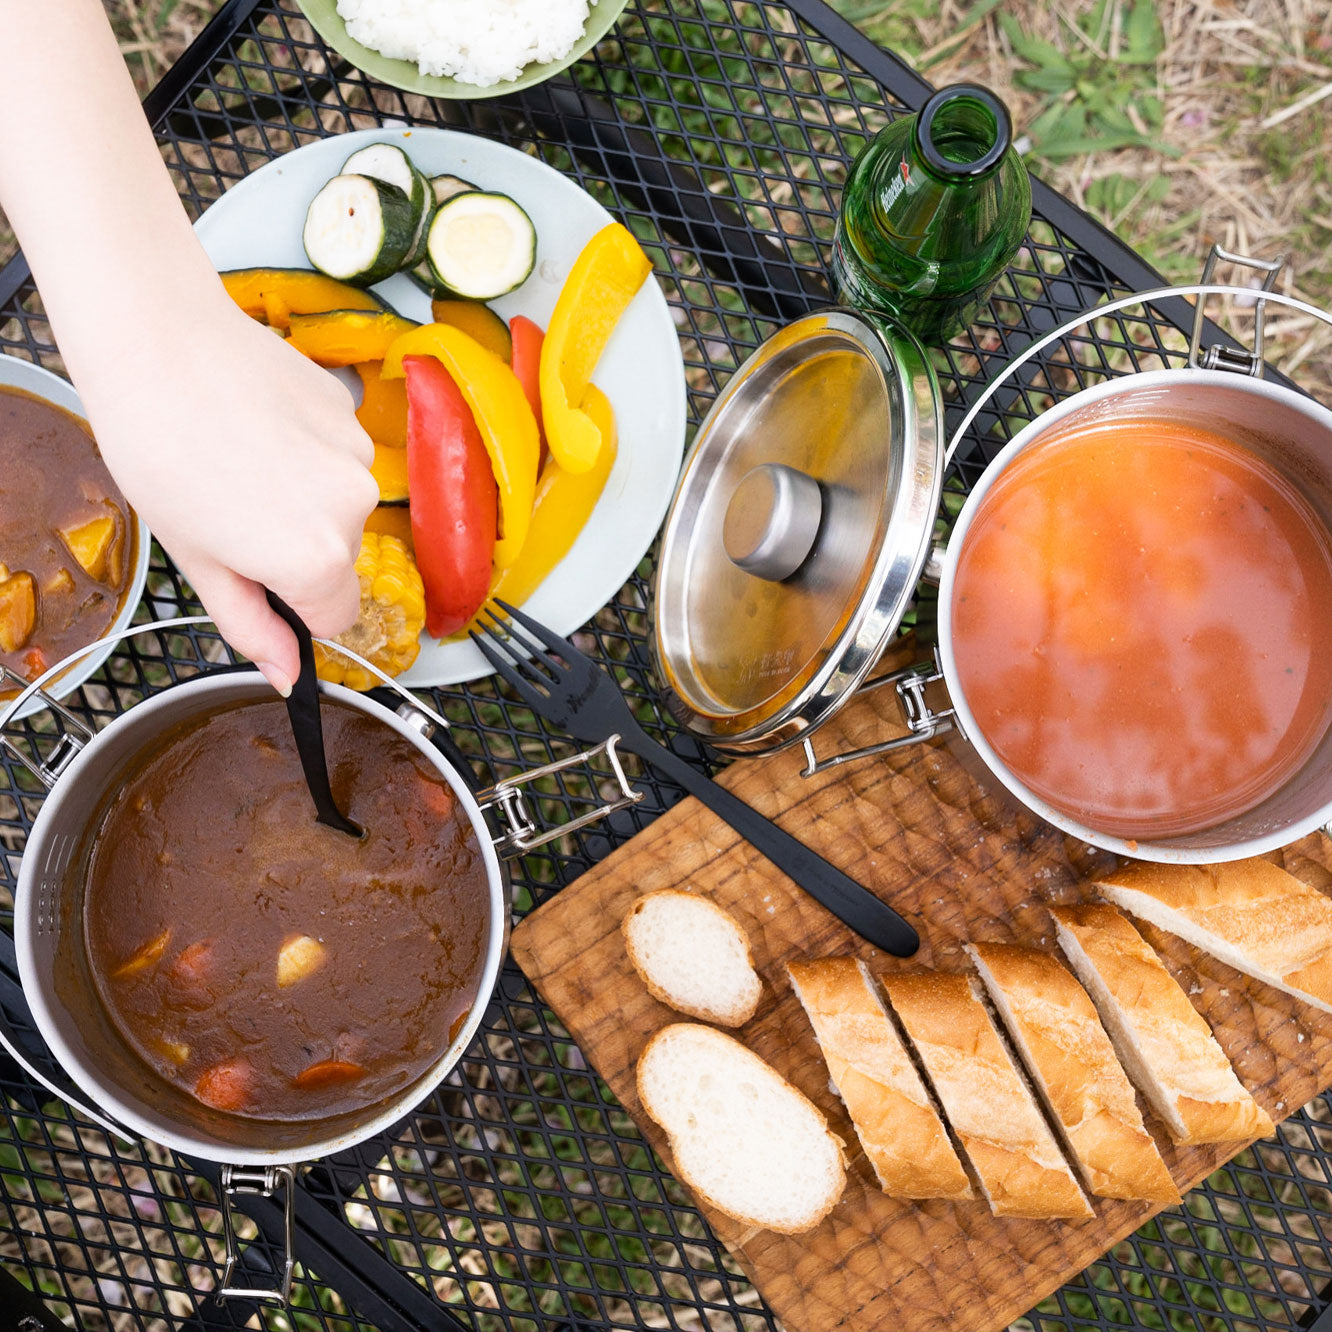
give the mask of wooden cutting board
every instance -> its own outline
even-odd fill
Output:
[[[913,920],[923,937],[920,952],[908,962],[875,952],[691,798],[682,802],[520,924],[512,936],[513,956],[668,1165],[671,1161],[661,1129],[643,1113],[635,1092],[634,1063],[651,1034],[680,1016],[651,997],[629,964],[619,923],[633,900],[649,890],[680,886],[711,894],[747,928],[766,990],[756,1017],[736,1033],[820,1106],[852,1156],[847,1191],[828,1218],[804,1236],[786,1237],[736,1223],[704,1206],[708,1220],[790,1332],[921,1332],[926,1329],[972,1332],[1005,1327],[1147,1220],[1156,1208],[1096,1199],[1094,1220],[1053,1223],[995,1219],[985,1203],[905,1202],[886,1198],[876,1184],[782,967],[793,957],[858,954],[876,970],[965,969],[965,941],[1009,941],[1055,949],[1047,904],[1090,898],[1083,876],[1107,860],[980,785],[977,763],[957,741],[920,746],[802,780],[798,752],[737,762],[720,777],[724,785],[856,877]],[[1241,1078],[1276,1120],[1291,1113],[1332,1082],[1332,1018],[1241,975],[1150,926],[1140,927],[1212,1026]],[[856,700],[818,734],[820,752],[882,738],[900,729],[886,689]],[[1176,1150],[1151,1116],[1147,1117],[1181,1191],[1197,1183],[1246,1144]],[[1332,845],[1319,833],[1274,858],[1322,891],[1332,886]]]

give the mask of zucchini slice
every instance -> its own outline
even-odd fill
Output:
[[[474,191],[455,194],[438,208],[428,231],[427,253],[436,284],[450,294],[484,302],[512,291],[525,281],[535,265],[536,233],[528,216],[514,200],[502,194]]]
[[[429,178],[435,208],[439,207],[457,194],[472,192],[478,192],[478,186],[454,175],[444,174]]]
[[[330,180],[312,200],[304,222],[303,237],[304,249],[314,267],[328,276],[365,287],[392,275],[407,263],[419,220],[406,193],[398,187],[378,179],[361,175],[339,175]]]
[[[430,181],[414,164],[403,149],[393,144],[373,144],[352,154],[343,165],[341,174],[358,174],[377,179],[398,187],[408,196],[417,219],[417,228],[408,264],[415,264],[424,259],[427,228],[435,206]]]
[[[425,253],[424,241],[428,236],[428,227],[436,209],[456,195],[463,193],[477,192],[478,186],[454,175],[445,174],[429,178],[434,203],[426,220],[426,229],[423,235],[422,253],[418,262],[409,270],[408,275],[415,285],[433,299],[447,298],[451,293],[436,281]]]

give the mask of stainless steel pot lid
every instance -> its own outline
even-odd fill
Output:
[[[806,316],[772,336],[737,370],[700,428],[667,518],[655,589],[654,632],[658,671],[667,706],[681,724],[722,750],[739,753],[769,751],[793,742],[834,713],[872,666],[902,619],[928,554],[942,478],[941,405],[937,381],[923,350],[910,335],[883,321],[846,309],[829,309]]]

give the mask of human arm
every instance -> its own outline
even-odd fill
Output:
[[[7,95],[0,119],[0,200],[33,272],[65,365],[83,401],[103,456],[120,487],[182,570],[231,645],[257,662],[283,693],[299,669],[294,635],[266,604],[263,589],[268,586],[298,611],[315,634],[336,635],[355,619],[359,596],[353,565],[364,521],[376,501],[371,442],[356,420],[346,388],[233,306],[196,238],[147,124],[99,0],[0,0],[0,85]]]

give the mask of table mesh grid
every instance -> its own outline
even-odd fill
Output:
[[[0,1128],[1,1259],[26,1272],[63,1316],[82,1328],[255,1327],[352,1330],[469,1326],[530,1332],[578,1327],[772,1329],[772,1317],[553,1016],[509,965],[489,1007],[482,1033],[446,1084],[388,1134],[313,1168],[302,1186],[313,1213],[340,1219],[337,1253],[301,1247],[296,1314],[286,1316],[203,1300],[217,1273],[219,1216],[194,1166],[152,1146],[117,1144],[31,1084],[11,1062],[0,1063],[4,1124]],[[269,158],[326,134],[396,121],[463,128],[524,149],[575,179],[631,227],[651,254],[680,332],[694,424],[735,367],[781,322],[829,299],[825,264],[845,164],[882,120],[920,101],[924,84],[813,0],[787,6],[712,0],[638,0],[598,50],[555,81],[520,95],[470,104],[435,102],[379,86],[330,54],[288,0],[233,0],[151,103],[166,162],[192,215]],[[1311,1323],[1332,1275],[1331,1101],[1320,1098],[1284,1124],[1278,1141],[1248,1152],[1041,1305],[1019,1326],[1047,1331],[1094,1328],[1256,1329]],[[934,354],[952,423],[1009,357],[1077,312],[1154,281],[1137,258],[1039,185],[1031,237],[973,333]],[[948,483],[963,494],[1007,437],[1051,401],[1116,373],[1183,363],[1182,305],[1105,314],[1031,362],[976,421]],[[96,727],[149,693],[227,658],[215,634],[193,630],[133,639],[79,695],[74,709]],[[431,695],[484,775],[503,775],[566,751],[530,713],[485,683]],[[634,767],[644,802],[516,867],[516,909],[523,912],[558,890],[680,798],[678,789]],[[650,560],[578,640],[615,667],[648,727],[693,761],[707,761],[692,740],[667,730],[652,698],[644,608]],[[0,754],[0,891],[6,908],[41,792],[20,766]],[[0,349],[60,367],[35,294],[15,267],[0,275]],[[540,794],[545,816],[560,823],[594,803],[604,774],[555,779]],[[156,549],[142,620],[200,609]],[[0,1003],[21,1018],[11,943],[0,933]],[[247,1250],[254,1274],[273,1266],[267,1227]],[[47,718],[12,728],[38,749],[51,742]]]

